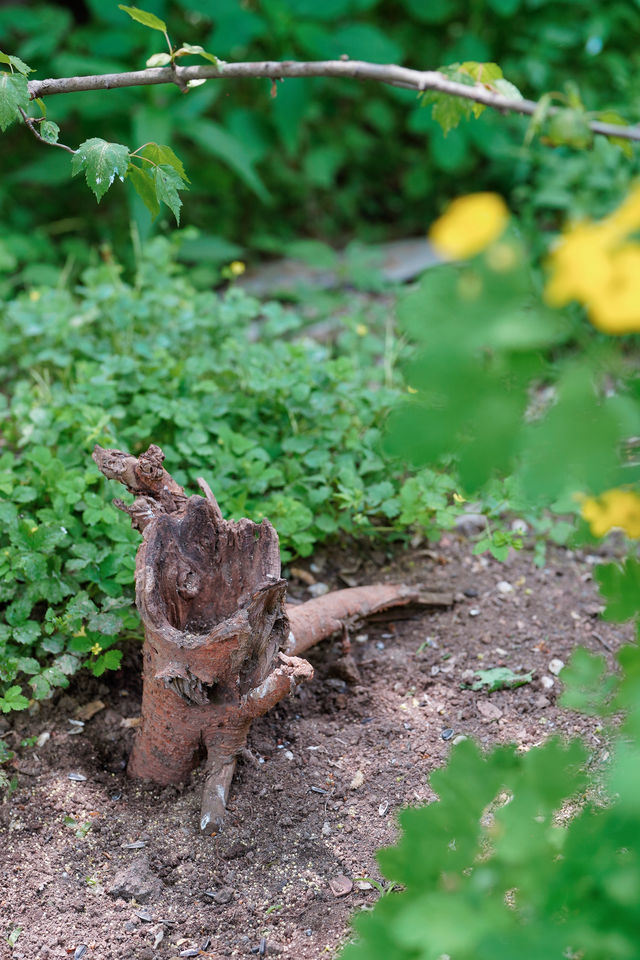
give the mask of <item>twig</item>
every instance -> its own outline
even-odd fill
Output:
[[[46,145],[58,147],[74,155],[76,151],[64,144],[47,140],[41,136],[36,128],[34,119],[29,117],[23,109],[19,107],[19,110],[24,122],[35,138]]]
[[[480,82],[469,86],[449,79],[437,71],[420,71],[391,64],[378,64],[355,60],[303,61],[222,63],[216,66],[163,67],[120,73],[29,81],[29,90],[31,99],[66,93],[169,83],[176,83],[183,89],[190,80],[207,79],[267,79],[273,81],[289,78],[328,77],[370,80],[423,92],[430,90],[470,100],[498,110],[533,115],[538,107],[536,101],[506,97],[489,89]],[[593,133],[640,142],[640,126],[628,126],[592,121],[589,126]],[[551,107],[547,113],[550,117],[561,108]]]

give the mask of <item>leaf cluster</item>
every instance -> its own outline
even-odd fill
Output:
[[[195,290],[185,269],[175,264],[175,245],[163,238],[147,245],[134,284],[123,282],[119,265],[110,259],[85,271],[78,289],[40,286],[3,305],[0,327],[0,415],[3,427],[0,469],[0,709],[24,709],[29,697],[45,697],[84,664],[97,675],[120,664],[119,640],[140,630],[133,603],[134,560],[139,538],[109,502],[113,494],[89,457],[95,443],[138,452],[152,442],[161,444],[175,479],[195,492],[197,476],[209,477],[225,516],[269,517],[279,532],[284,558],[310,554],[315,544],[339,535],[400,536],[414,526],[434,531],[452,525],[459,510],[452,503],[453,480],[430,469],[406,478],[402,464],[389,464],[380,450],[384,420],[401,387],[393,385],[393,353],[384,303],[375,308],[365,302],[367,326],[354,304],[335,348],[304,337],[305,316],[275,303],[261,304],[234,288],[223,297]]]

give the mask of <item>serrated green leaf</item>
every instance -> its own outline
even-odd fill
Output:
[[[157,165],[167,165],[173,168],[182,180],[188,183],[190,182],[187,176],[182,161],[168,145],[160,145],[153,142],[148,144],[140,151],[140,155]]]
[[[178,194],[178,190],[187,188],[183,180],[172,166],[166,165],[159,165],[154,170],[154,180],[156,188],[156,192],[158,200],[166,204],[171,210],[176,218],[178,225],[180,218],[180,209],[182,205],[182,201]]]
[[[87,184],[94,193],[99,203],[103,196],[112,184],[116,176],[123,181],[129,164],[129,148],[121,144],[108,142],[100,138],[91,138],[81,144],[72,159],[72,172],[74,176],[84,169]]]
[[[115,670],[119,668],[123,656],[122,651],[116,650],[108,650],[97,658],[95,662],[91,666],[92,673],[97,677],[101,676],[106,670]]]
[[[153,14],[142,10],[136,7],[132,7],[119,4],[119,9],[125,12],[134,20],[152,29],[165,33],[167,33],[167,28],[165,22]]]
[[[130,163],[127,172],[127,179],[131,184],[151,214],[154,219],[159,214],[160,206],[157,196],[155,181],[151,172],[147,173],[146,171],[139,168],[134,163]]]
[[[146,66],[150,68],[165,66],[172,62],[171,54],[162,52],[152,55],[146,62]]]
[[[569,662],[561,672],[560,678],[565,687],[559,703],[564,707],[576,710],[588,715],[606,716],[612,712],[609,703],[613,691],[617,685],[617,679],[609,673],[604,657],[595,655],[579,647],[572,652]]]
[[[44,120],[39,126],[39,132],[42,138],[49,143],[57,143],[59,138],[60,128],[55,122]]]
[[[21,74],[26,76],[28,73],[33,72],[33,68],[31,68],[20,58],[14,55],[10,55],[0,52],[0,63],[5,63],[15,68]]]
[[[624,622],[636,616],[640,611],[640,562],[632,557],[628,557],[621,566],[617,563],[601,564],[594,568],[594,575],[599,584],[600,592],[606,603],[606,607],[602,615],[603,619],[616,622]]]
[[[0,130],[5,131],[11,123],[20,118],[20,110],[27,110],[29,103],[29,93],[26,77],[21,74],[11,74],[2,72],[0,76]]]

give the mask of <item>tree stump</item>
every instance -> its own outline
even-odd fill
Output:
[[[200,830],[211,832],[221,828],[237,755],[244,750],[250,723],[314,674],[310,664],[296,655],[356,619],[397,604],[451,602],[403,585],[384,584],[338,591],[294,607],[285,606],[286,582],[281,576],[278,535],[267,519],[258,524],[249,520],[225,521],[206,481],[197,480],[205,496],[188,496],[163,467],[164,453],[153,444],[137,458],[122,451],[96,447],[92,456],[105,477],[120,481],[136,498],[130,505],[116,498],[113,504],[126,512],[143,537],[136,559],[136,602],[144,626],[142,719],[127,769],[128,775],[166,784],[182,783],[205,756],[207,772],[201,807]]]

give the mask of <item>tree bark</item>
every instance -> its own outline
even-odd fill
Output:
[[[388,584],[343,590],[294,607],[285,605],[286,581],[281,579],[278,535],[267,519],[258,525],[247,519],[225,521],[206,481],[198,479],[205,496],[188,496],[163,467],[164,453],[155,444],[137,458],[118,450],[94,449],[93,458],[104,475],[120,482],[136,497],[131,505],[117,499],[113,503],[131,516],[132,526],[143,534],[136,561],[136,601],[144,627],[142,720],[126,772],[165,785],[184,781],[205,756],[207,772],[201,808],[201,830],[211,832],[221,828],[237,755],[243,751],[251,722],[314,675],[311,665],[297,655],[356,619],[393,605],[415,602],[442,603],[444,598],[425,595],[415,588]]]

